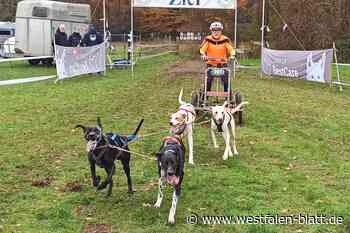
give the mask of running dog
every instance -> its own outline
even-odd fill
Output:
[[[164,137],[163,142],[160,151],[156,155],[158,164],[159,180],[159,186],[158,197],[154,207],[160,208],[163,198],[163,186],[167,183],[174,187],[173,195],[172,200],[172,205],[170,210],[168,219],[168,223],[173,224],[175,223],[175,216],[177,204],[181,193],[181,184],[183,179],[184,173],[184,168],[185,158],[184,154],[185,152],[185,148],[180,137],[176,135]]]
[[[186,136],[187,135],[188,146],[189,152],[189,162],[190,164],[194,164],[193,157],[193,124],[195,120],[196,116],[195,110],[193,105],[189,103],[182,101],[183,89],[181,89],[178,99],[178,100],[180,104],[179,110],[175,113],[171,115],[170,123],[171,127],[171,132],[172,134],[180,136],[182,138]]]
[[[130,176],[130,168],[129,164],[130,160],[130,154],[128,146],[128,143],[136,138],[136,136],[143,123],[143,118],[140,122],[138,126],[132,135],[126,136],[122,136],[117,134],[111,133],[103,134],[102,125],[100,119],[101,118],[97,118],[97,125],[94,127],[88,127],[81,125],[77,125],[76,128],[82,128],[87,145],[86,149],[91,172],[92,183],[94,187],[97,187],[97,190],[101,190],[108,186],[107,196],[110,196],[112,192],[113,182],[112,178],[115,172],[115,160],[120,160],[123,166],[123,169],[127,178],[128,188],[128,193],[133,193],[131,177]],[[105,169],[107,176],[105,180],[100,184],[100,176],[96,176],[96,164],[100,167]]]
[[[235,120],[233,116],[234,112],[240,111],[243,106],[249,102],[243,102],[239,104],[239,105],[232,109],[228,107],[228,103],[226,102],[221,106],[216,106],[209,108],[212,115],[211,124],[211,134],[214,146],[214,148],[218,148],[215,133],[216,130],[222,133],[226,146],[224,151],[223,160],[227,160],[229,156],[233,158],[233,154],[238,155],[238,152],[236,148],[235,137]],[[230,131],[231,129],[233,140],[233,153],[232,153],[230,141]]]

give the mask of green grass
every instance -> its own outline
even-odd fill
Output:
[[[33,233],[44,232],[71,233],[82,232],[87,223],[111,224],[114,232],[209,232],[290,233],[298,232],[325,233],[333,232],[346,233],[350,231],[349,196],[350,163],[349,159],[350,115],[350,93],[347,88],[342,92],[324,85],[301,81],[275,80],[263,78],[254,70],[241,70],[233,84],[250,104],[245,110],[247,124],[242,128],[237,128],[237,145],[240,155],[235,159],[222,161],[223,141],[219,136],[220,150],[213,149],[209,142],[209,129],[204,126],[195,128],[194,149],[195,166],[186,165],[182,196],[177,209],[176,226],[170,226],[166,224],[171,201],[171,189],[167,188],[163,205],[159,210],[147,206],[155,202],[157,193],[157,175],[156,162],[133,155],[131,164],[133,183],[137,192],[131,196],[127,195],[126,179],[119,168],[114,178],[115,186],[112,196],[106,199],[106,191],[97,192],[90,184],[90,174],[85,153],[85,146],[81,131],[73,129],[76,124],[93,125],[100,115],[105,130],[128,134],[133,130],[141,118],[146,118],[141,134],[147,134],[168,128],[168,117],[178,108],[177,96],[183,86],[188,101],[191,91],[199,86],[199,80],[187,75],[170,79],[166,68],[183,59],[174,54],[138,63],[133,79],[127,70],[109,70],[106,77],[87,76],[64,81],[55,85],[52,80],[35,83],[0,87],[0,139],[1,143],[0,162],[0,232]],[[342,216],[346,223],[339,225],[187,225],[184,218],[194,212],[200,215],[262,215],[321,214]],[[5,65],[0,65],[0,80],[11,78],[23,78],[24,74],[48,74],[55,73],[54,69],[29,67],[20,64],[14,70]],[[163,134],[146,138],[131,145],[131,150],[151,155],[158,151]],[[53,176],[53,182],[46,187],[32,187],[32,181]],[[67,184],[75,181],[81,184],[82,192],[62,191]],[[104,177],[102,169],[97,172]],[[348,77],[350,72],[345,70]]]

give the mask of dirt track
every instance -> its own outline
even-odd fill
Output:
[[[200,60],[191,60],[187,61],[179,61],[177,62],[168,69],[169,77],[172,78],[176,78],[180,76],[188,75],[194,77],[202,77],[202,76],[204,73],[205,68],[205,64]]]

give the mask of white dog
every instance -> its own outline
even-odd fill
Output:
[[[312,81],[325,82],[324,79],[325,71],[326,53],[323,53],[321,58],[316,62],[313,61],[313,55],[311,52],[307,58],[306,81],[307,80]]]
[[[195,111],[194,106],[190,104],[183,101],[182,102],[183,89],[181,89],[178,99],[178,100],[180,104],[179,110],[175,113],[171,115],[170,123],[171,127],[171,132],[176,135],[178,135],[182,138],[186,136],[187,135],[188,146],[189,150],[189,162],[190,164],[194,164],[193,159],[193,122],[195,121],[196,115]]]
[[[229,156],[233,158],[233,154],[239,155],[236,147],[235,138],[235,120],[233,114],[238,111],[241,111],[241,107],[249,102],[243,102],[234,108],[228,108],[228,104],[225,100],[225,103],[221,106],[217,106],[211,107],[212,118],[211,121],[211,132],[213,143],[215,148],[218,148],[217,142],[216,140],[215,131],[222,132],[223,137],[226,145],[224,154],[223,156],[223,160],[227,160]],[[230,142],[230,131],[231,129],[233,140],[233,153],[232,152]]]

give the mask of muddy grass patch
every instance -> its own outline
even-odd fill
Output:
[[[112,231],[112,226],[109,224],[90,224],[86,225],[84,230],[83,233],[111,233]]]
[[[200,78],[204,75],[205,65],[202,61],[198,60],[189,60],[187,61],[179,61],[172,65],[168,68],[167,73],[169,74],[169,78],[174,79],[172,78],[177,78],[185,76],[191,76],[191,78],[196,77]]]
[[[64,192],[81,192],[82,190],[82,186],[80,182],[78,181],[74,181],[72,182],[65,183],[67,184],[59,190],[61,191]]]
[[[32,186],[39,187],[45,187],[51,184],[54,179],[54,177],[53,176],[49,176],[44,178],[39,178],[35,180],[32,181]]]

